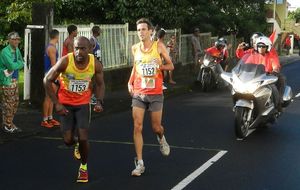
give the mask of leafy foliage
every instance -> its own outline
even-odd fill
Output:
[[[294,11],[290,12],[288,12],[288,18],[294,20],[298,23],[300,23],[300,8],[298,8]]]
[[[165,28],[181,28],[184,33],[191,33],[194,27],[199,27],[202,32],[211,32],[215,35],[223,35],[233,31],[237,31],[239,36],[248,36],[255,31],[263,31],[266,29],[264,0],[213,0],[209,1],[205,0],[141,0],[95,0],[91,1],[81,0],[6,0],[0,2],[0,47],[2,38],[3,41],[5,35],[10,31],[15,30],[22,34],[26,25],[31,23],[31,11],[32,3],[37,2],[52,2],[54,6],[54,20],[55,24],[67,24],[71,23],[80,24],[93,22],[104,24],[109,23],[113,24],[129,22],[130,29],[134,30],[136,20],[141,17],[146,17],[150,19],[154,25],[159,25]],[[300,9],[294,13],[290,13],[294,18],[299,19]]]

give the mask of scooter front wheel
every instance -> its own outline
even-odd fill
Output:
[[[247,122],[248,112],[249,112],[249,108],[243,107],[236,107],[235,110],[235,133],[237,137],[243,139],[247,136],[249,129],[249,122]]]

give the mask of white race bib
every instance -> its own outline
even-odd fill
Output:
[[[143,76],[144,77],[152,77],[156,75],[157,71],[157,69],[158,65],[155,63],[146,63],[142,64],[138,64],[138,70],[139,74]]]
[[[69,83],[69,91],[74,92],[82,92],[87,91],[89,86],[89,82],[85,80],[70,80]]]

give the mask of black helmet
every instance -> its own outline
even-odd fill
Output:
[[[250,46],[253,47],[255,47],[253,45],[255,44],[255,40],[259,37],[265,36],[263,33],[259,32],[255,32],[255,34],[254,32],[250,38]]]

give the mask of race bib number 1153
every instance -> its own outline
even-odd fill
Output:
[[[85,80],[70,80],[69,85],[69,90],[73,92],[83,92],[88,90],[88,88],[89,82]]]

